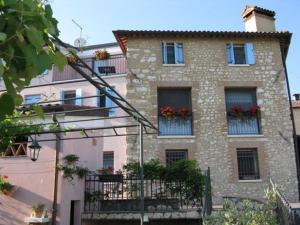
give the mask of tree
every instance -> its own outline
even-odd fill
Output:
[[[53,16],[50,4],[43,5],[39,0],[0,0],[0,80],[2,77],[7,91],[0,95],[0,121],[4,119],[6,115],[12,115],[15,107],[21,105],[23,100],[20,91],[27,85],[29,85],[32,78],[36,77],[47,69],[51,69],[53,64],[57,65],[61,70],[67,62],[66,57],[54,46],[53,37],[58,36],[59,32],[57,27],[58,21]]]

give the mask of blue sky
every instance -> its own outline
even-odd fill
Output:
[[[54,12],[54,16],[59,20],[60,38],[66,42],[73,43],[74,39],[79,37],[80,30],[72,22],[72,18],[83,27],[83,37],[88,40],[88,44],[95,44],[106,43],[115,41],[112,30],[121,29],[135,29],[139,30],[143,29],[178,30],[217,30],[244,31],[244,25],[241,16],[242,11],[246,4],[255,5],[276,11],[276,26],[277,30],[287,30],[293,33],[293,37],[288,56],[287,63],[291,89],[292,93],[300,93],[300,71],[297,66],[300,58],[300,27],[298,15],[299,15],[300,0],[254,0],[250,1],[238,0],[134,0],[53,0],[51,4]]]

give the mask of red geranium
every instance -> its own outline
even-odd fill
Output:
[[[4,175],[6,176],[3,176],[4,179],[8,179],[8,176]]]
[[[186,107],[183,107],[178,110],[178,115],[184,118],[185,118],[190,115],[190,109]]]
[[[170,120],[171,118],[172,120],[173,116],[175,116],[176,111],[173,107],[167,106],[163,106],[165,107],[161,107],[160,110],[160,114]]]
[[[256,105],[253,105],[249,107],[248,112],[249,112],[251,116],[257,116],[257,115],[260,111],[260,107]]]
[[[230,111],[230,115],[236,117],[241,116],[244,111],[242,107],[238,105],[234,105],[236,106],[231,107]]]

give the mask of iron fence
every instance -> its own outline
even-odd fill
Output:
[[[85,212],[118,211],[140,211],[141,207],[140,197],[141,189],[141,181],[139,177],[131,176],[126,176],[122,174],[110,174],[106,175],[96,174],[91,174],[85,177]],[[194,209],[200,209],[203,205],[202,201],[203,193],[202,186],[200,187],[176,180],[173,181],[160,179],[150,179],[144,178],[144,210],[149,212],[162,211],[170,211]]]
[[[160,133],[160,135],[192,135],[193,133],[193,120],[192,116],[189,116],[185,118],[178,116],[176,116],[170,119],[165,117],[166,116],[158,116],[158,122]]]

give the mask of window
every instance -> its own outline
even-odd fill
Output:
[[[226,111],[227,116],[228,134],[231,135],[246,135],[259,134],[261,133],[260,124],[260,111],[257,105],[256,96],[256,89],[242,89],[230,88],[225,90]]]
[[[163,42],[162,45],[163,60],[163,64],[184,64],[184,60],[183,47],[182,43],[178,43],[174,42],[175,43],[169,43]]]
[[[32,104],[39,103],[41,99],[41,95],[28,95],[26,96],[25,97],[25,104]]]
[[[191,93],[191,88],[159,88],[158,91],[158,120],[160,135],[192,135],[192,116]],[[173,110],[173,114],[170,116],[166,116],[163,111],[163,110],[167,108],[169,107]],[[182,113],[184,110],[184,114]]]
[[[260,178],[259,173],[258,158],[257,153],[257,149],[237,149],[237,154],[238,170],[238,174],[239,180],[253,180],[258,179]]]
[[[115,67],[113,66],[99,66],[98,69],[99,73],[102,74],[115,74],[116,72]]]
[[[62,104],[75,105],[82,105],[81,93],[81,89],[75,89],[77,90],[66,91],[62,91],[61,94]],[[77,98],[79,99],[76,99]]]
[[[108,110],[109,116],[114,116],[116,111],[116,104],[108,97],[103,94],[105,93],[100,93],[102,92],[98,90],[98,95],[99,97],[97,101],[97,106],[100,107],[105,107],[109,108]],[[107,88],[106,90],[110,95],[115,96],[115,92],[112,90]],[[115,87],[112,88],[115,89]]]
[[[252,65],[255,64],[255,58],[253,45],[252,43],[238,44],[234,44],[231,42],[232,43],[228,43],[226,47],[227,51],[227,60],[228,64],[248,64]]]
[[[103,169],[113,169],[114,167],[114,152],[103,152]]]
[[[174,162],[181,160],[185,160],[188,159],[188,151],[186,150],[166,150],[166,164],[169,165]]]

